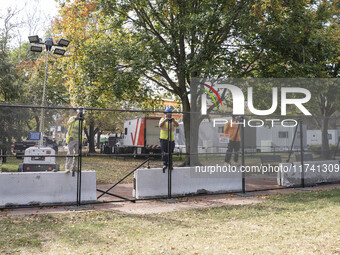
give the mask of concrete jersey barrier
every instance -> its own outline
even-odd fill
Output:
[[[304,183],[307,185],[312,185],[322,183],[327,183],[340,182],[340,162],[336,160],[332,160],[330,161],[308,161],[304,162]],[[301,184],[301,162],[294,162],[292,163],[280,163],[280,167],[281,171],[277,175],[277,184],[283,186],[287,187],[300,186]]]
[[[228,172],[218,175],[203,174],[201,175],[193,173],[194,168],[186,167],[175,167],[172,171],[172,185],[171,187],[173,196],[182,196],[191,194],[214,193],[241,192],[242,190],[242,174],[240,171],[233,173]],[[168,174],[167,169],[164,174],[161,168],[155,168],[151,169],[139,169],[134,173],[135,183],[133,194],[137,199],[148,198],[154,198],[167,197],[168,193]]]
[[[73,178],[72,173],[68,174],[64,172],[29,172],[25,173],[0,173],[0,207],[10,206],[10,205],[57,204],[76,202],[77,195],[77,174]],[[81,198],[82,202],[97,202],[96,193],[96,171],[84,171],[82,174],[82,181]]]

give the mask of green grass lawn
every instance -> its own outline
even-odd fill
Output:
[[[94,157],[84,157],[82,160],[82,171],[91,170],[96,170],[97,184],[108,184],[115,183],[146,160],[145,158],[136,158],[131,157],[127,158],[113,157],[101,157],[96,156]],[[19,163],[23,163],[23,159],[18,159],[14,157],[9,157],[11,158],[7,158],[7,163],[2,164],[2,172],[17,172]],[[160,168],[162,166],[162,162],[159,158],[155,158],[150,160],[150,167],[156,167]],[[57,157],[56,161],[60,166],[60,172],[65,170],[65,157]],[[125,179],[122,183],[133,183],[133,173],[129,178]],[[184,160],[180,160],[178,157],[174,157],[174,165],[179,164]],[[141,167],[143,168],[147,167],[147,164]]]
[[[117,214],[113,212],[88,212],[53,215],[0,217],[0,254],[156,254],[340,254],[340,189],[330,191],[308,192],[266,197],[265,203],[242,206],[229,206],[218,208],[182,211],[142,216]]]

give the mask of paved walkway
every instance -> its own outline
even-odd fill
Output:
[[[243,205],[259,203],[265,200],[265,196],[275,194],[286,194],[300,192],[305,192],[323,190],[340,189],[340,184],[331,184],[305,188],[294,188],[270,190],[254,192],[230,194],[208,195],[197,196],[174,199],[140,200],[135,203],[128,202],[110,203],[102,203],[80,206],[81,207],[73,206],[42,207],[11,209],[4,209],[0,210],[0,217],[9,216],[31,215],[48,214],[58,214],[91,211],[111,211],[126,214],[148,214],[170,212],[180,210],[184,210],[201,208],[218,207],[232,205]]]

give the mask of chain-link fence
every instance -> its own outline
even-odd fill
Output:
[[[133,191],[134,175],[135,170],[146,168],[162,168],[162,157],[167,157],[167,153],[161,153],[160,134],[159,122],[164,115],[164,111],[123,110],[109,109],[89,109],[61,107],[50,107],[7,105],[0,105],[1,117],[1,154],[2,160],[0,177],[12,178],[9,183],[16,182],[19,177],[22,190],[13,191],[11,185],[4,186],[2,194],[3,199],[2,206],[19,204],[27,202],[33,204],[73,204],[116,201],[134,201]],[[176,149],[173,157],[174,165],[181,165],[185,160],[185,149]],[[33,173],[34,178],[43,178],[47,173],[52,183],[44,184],[38,183],[38,179],[24,180]],[[45,196],[53,196],[58,197],[50,202],[38,198],[43,192]],[[40,116],[44,109],[44,129],[41,136]],[[93,177],[95,182],[95,196],[91,195],[84,196],[93,186]],[[173,113],[173,118],[182,123],[182,113]],[[30,198],[26,190],[38,193]],[[22,196],[19,202],[13,201],[18,197]],[[35,188],[26,186],[39,184]],[[16,193],[14,199],[12,193]],[[21,181],[20,176],[24,176]]]
[[[1,185],[1,206],[55,204],[78,204],[120,201],[132,201],[149,196],[141,196],[140,189],[151,189],[155,197],[168,197],[185,195],[233,192],[244,192],[277,188],[298,187],[339,181],[340,139],[340,117],[292,116],[288,117],[276,116],[261,117],[252,115],[234,116],[230,114],[200,115],[196,118],[194,113],[174,112],[171,117],[177,122],[169,122],[163,111],[100,109],[82,109],[63,107],[44,107],[44,129],[41,136],[40,124],[41,106],[0,105],[0,144],[2,161],[0,179]],[[162,136],[160,124],[162,117],[165,122],[162,129],[169,138],[173,135],[174,144],[159,142]],[[150,182],[139,181],[148,170],[153,170],[147,178]],[[225,184],[225,188],[209,190],[209,185],[219,187]],[[157,193],[157,183],[166,193]]]
[[[340,140],[340,117],[331,118],[298,116],[286,118],[279,116],[266,116],[266,118],[259,118],[259,116],[249,116],[217,115],[202,119],[197,133],[192,135],[198,136],[198,144],[192,149],[191,158],[195,157],[191,163],[193,176],[204,178],[242,178],[242,192],[293,187],[304,187],[310,185],[339,182],[340,178],[339,162],[340,158],[339,146]],[[237,171],[240,175],[233,176],[229,174]],[[326,121],[328,126],[327,130],[323,130]]]

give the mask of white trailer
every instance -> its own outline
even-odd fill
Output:
[[[121,153],[133,153],[134,155],[148,153],[160,153],[160,143],[159,139],[160,131],[159,126],[160,117],[137,117],[137,118],[125,120],[124,123],[124,130],[122,134],[121,138],[114,148],[114,153],[118,154]]]
[[[307,130],[307,145],[321,145],[322,143],[322,134],[321,130]],[[340,131],[338,130],[328,130],[328,136],[329,144],[336,145],[338,144],[339,139],[340,135]]]
[[[246,152],[261,152],[284,151],[290,150],[293,140],[295,129],[295,127],[286,127],[276,124],[272,126],[253,127],[249,126],[247,117],[246,120],[246,124],[244,130],[245,141],[244,142]],[[227,150],[229,139],[223,134],[224,124],[232,119],[229,117],[215,117],[217,118],[204,119],[200,124],[198,138],[198,152],[203,153],[207,152],[210,153],[223,153]],[[185,140],[183,123],[180,123],[179,127],[176,131],[175,137],[176,151],[185,152]],[[296,150],[300,148],[300,129],[298,129],[292,149]],[[306,131],[306,125],[303,125],[303,147],[306,147],[307,142]]]
[[[292,145],[293,140],[296,127],[284,127],[278,124],[279,125],[256,127],[256,147],[258,152],[286,151],[289,151]],[[295,150],[300,150],[300,128],[298,128],[297,132],[292,149]],[[303,147],[306,148],[307,142],[307,136],[306,138],[307,130],[306,125],[302,125],[303,135]]]
[[[198,153],[225,153],[228,147],[229,139],[224,133],[224,127],[227,122],[231,120],[231,117],[217,117],[215,118],[203,119],[199,126],[198,141]],[[181,122],[178,129],[176,129],[175,138],[175,148],[176,152],[180,152],[185,153],[185,144],[184,127],[183,122]],[[256,147],[256,129],[245,126],[245,149],[249,150]],[[239,130],[239,131],[241,135],[241,130]]]

